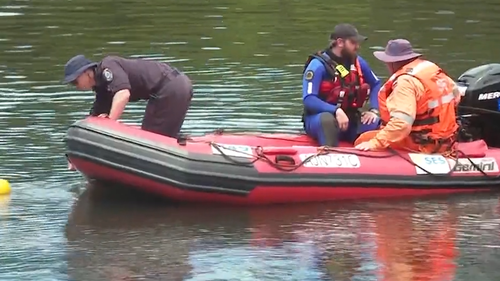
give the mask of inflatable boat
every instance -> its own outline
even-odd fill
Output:
[[[361,152],[347,145],[337,148],[317,147],[314,141],[303,135],[243,133],[239,134],[227,134],[222,131],[198,137],[181,137],[174,139],[152,133],[105,118],[90,117],[73,124],[68,131],[66,139],[68,160],[82,173],[89,178],[124,184],[177,201],[206,202],[228,204],[265,204],[408,196],[489,190],[500,185],[498,162],[500,158],[500,149],[489,149],[483,140],[459,144],[459,150],[463,157],[456,159],[446,158],[441,155],[428,155],[394,151],[376,152]]]
[[[124,184],[177,201],[204,202],[227,204],[262,204],[323,201],[371,198],[411,196],[492,190],[500,187],[500,174],[498,164],[500,158],[500,126],[500,64],[487,64],[470,69],[460,76],[457,82],[463,93],[459,108],[458,120],[460,127],[457,158],[447,158],[441,155],[410,153],[402,151],[361,152],[346,144],[338,148],[318,147],[314,141],[302,134],[293,135],[248,133],[232,134],[221,131],[199,137],[189,137],[169,138],[104,118],[91,117],[77,122],[69,128],[66,139],[68,159],[74,167],[89,178]]]

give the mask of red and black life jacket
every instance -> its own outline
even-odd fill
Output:
[[[345,111],[351,111],[362,107],[369,96],[370,87],[364,80],[358,59],[356,58],[354,63],[353,63],[348,71],[343,65],[338,63],[331,59],[330,55],[319,52],[309,56],[304,68],[303,72],[305,72],[309,64],[313,59],[317,59],[322,63],[330,77],[328,79],[321,82],[319,93],[319,97],[324,101],[331,104],[341,104],[341,108]]]

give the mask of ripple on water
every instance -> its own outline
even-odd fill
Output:
[[[0,17],[4,17],[17,16],[23,15],[22,13],[12,12],[0,12]]]

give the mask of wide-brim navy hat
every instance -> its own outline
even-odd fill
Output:
[[[97,63],[93,62],[88,59],[83,55],[77,55],[73,57],[66,63],[64,70],[65,74],[65,76],[63,82],[66,83],[70,83],[74,81],[83,73],[88,69],[93,67],[97,65]]]

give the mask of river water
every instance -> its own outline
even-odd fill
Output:
[[[499,41],[497,15],[500,7],[494,0],[466,1],[407,1],[362,0],[353,2],[256,0],[250,1],[155,0],[145,1],[54,1],[3,1],[0,10],[0,177],[10,180],[13,190],[11,197],[0,197],[0,277],[1,281],[44,280],[301,280],[500,280],[499,195],[491,194],[399,202],[367,202],[259,208],[254,209],[168,205],[111,188],[89,187],[79,174],[66,171],[62,140],[68,125],[87,114],[93,97],[91,93],[80,93],[61,83],[64,63],[73,55],[82,53],[97,61],[108,53],[168,61],[187,72],[195,82],[195,98],[183,129],[191,133],[202,133],[221,127],[238,130],[281,131],[293,132],[301,128],[300,72],[307,55],[324,47],[335,22],[353,22],[369,39],[360,51],[380,77],[387,77],[384,67],[373,58],[370,51],[382,48],[389,38],[406,37],[429,58],[436,61],[455,77],[470,67],[496,60]],[[139,123],[144,103],[127,107],[126,122]]]

